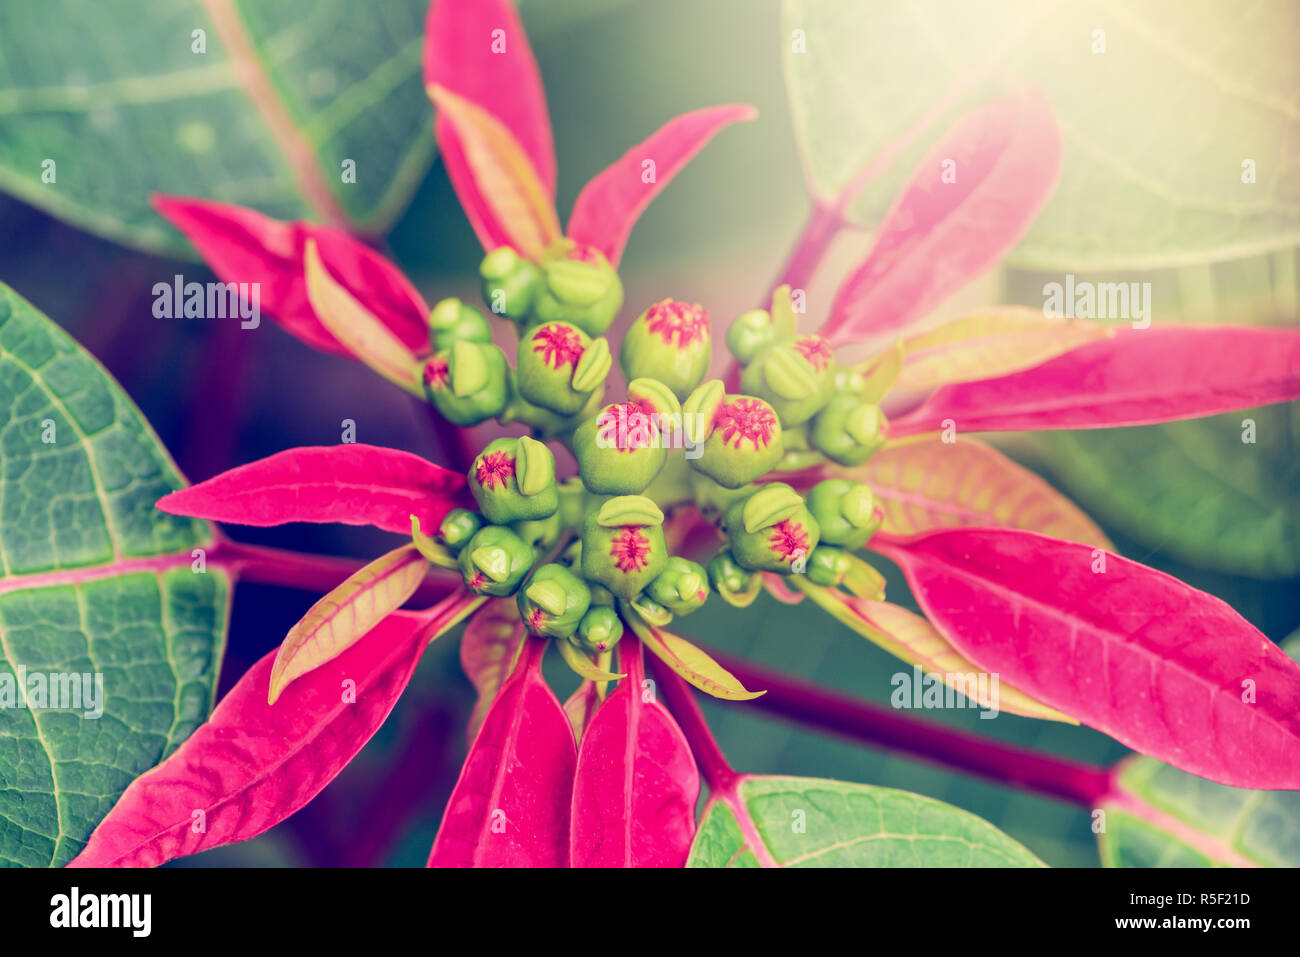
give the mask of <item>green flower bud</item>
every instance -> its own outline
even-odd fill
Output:
[[[437,539],[454,551],[459,551],[482,526],[482,518],[476,513],[463,508],[457,508],[447,512],[437,530]]]
[[[708,575],[714,589],[725,601],[736,607],[747,607],[756,599],[762,588],[762,575],[740,565],[729,550],[724,550],[712,559],[708,566]]]
[[[630,604],[637,614],[649,624],[655,627],[665,627],[672,622],[674,616],[670,609],[659,603],[649,596],[645,591],[632,598]]]
[[[816,334],[783,339],[762,349],[746,367],[742,375],[741,386],[745,391],[762,398],[772,405],[784,427],[800,425],[813,417],[831,399],[833,378],[831,350],[826,340]]]
[[[748,484],[736,489],[725,488],[707,476],[692,470],[689,487],[692,493],[693,502],[703,515],[712,520],[721,516],[731,504],[746,498],[756,490],[756,485]]]
[[[816,520],[793,489],[783,483],[770,483],[764,485],[748,499],[732,504],[724,515],[723,526],[736,561],[747,568],[760,571],[797,572],[805,570],[807,562],[820,537],[820,528]]]
[[[491,522],[504,525],[512,522],[547,518],[558,510],[558,493],[555,480],[555,464],[553,455],[545,445],[529,437],[497,439],[488,445],[475,460],[468,473],[469,486],[483,515]]]
[[[589,503],[589,494],[579,478],[575,476],[564,479],[558,486],[559,505],[558,512],[562,529],[580,529]]]
[[[478,531],[462,549],[459,554],[459,565],[466,587],[478,594],[505,597],[514,593],[532,566],[535,555],[534,549],[508,528],[496,525],[488,525]]]
[[[449,347],[434,354],[424,368],[424,383],[426,394],[444,418],[456,425],[466,426],[477,424],[499,415],[505,408],[509,394],[509,368],[504,355],[497,346],[458,338]]]
[[[591,596],[587,585],[566,568],[558,564],[546,564],[537,568],[528,579],[518,593],[516,601],[522,620],[530,632],[547,637],[566,638],[574,633],[590,606]]]
[[[436,351],[449,349],[457,339],[486,344],[492,341],[491,330],[485,317],[476,309],[455,298],[446,298],[437,303],[430,313],[428,321],[431,347]]]
[[[621,638],[624,630],[622,622],[612,608],[602,605],[591,608],[583,617],[575,634],[569,638],[571,643],[590,653],[605,652],[611,650]]]
[[[819,544],[813,551],[808,561],[806,570],[809,580],[816,584],[828,587],[840,586],[852,569],[852,563],[848,554],[840,548]]]
[[[575,243],[566,239],[552,247],[542,265],[542,279],[532,311],[532,321],[541,323],[559,321],[572,323],[592,336],[601,335],[607,329],[623,303],[624,290],[619,276],[602,253],[593,247]]]
[[[617,604],[617,598],[604,586],[594,582],[588,582],[591,592],[593,606],[607,606],[612,609]]]
[[[647,586],[646,594],[677,616],[687,615],[702,606],[708,598],[708,573],[699,564],[677,556],[669,557],[665,569]]]
[[[584,407],[594,391],[602,386],[611,365],[607,344],[604,339],[593,340],[577,326],[562,322],[551,322],[530,328],[521,334],[517,357],[516,383],[519,394],[529,402],[564,416],[574,415]]]
[[[846,479],[826,479],[814,486],[808,493],[807,502],[809,510],[818,521],[823,542],[850,550],[855,550],[863,546],[879,527],[883,520],[883,513],[879,510],[873,493],[867,485]]]
[[[609,499],[598,511],[589,513],[583,524],[581,566],[584,577],[605,586],[615,596],[629,600],[644,589],[666,567],[667,551],[662,526],[663,514],[652,501],[641,496],[627,495]]]
[[[813,446],[839,465],[853,466],[865,463],[886,441],[888,428],[886,419],[878,406],[865,402],[852,394],[839,393],[814,418],[810,435]]]
[[[541,285],[541,271],[537,265],[520,257],[511,247],[500,247],[487,254],[480,266],[483,297],[494,314],[503,315],[518,322],[524,322],[532,308]]]
[[[644,491],[663,468],[667,457],[656,417],[641,402],[629,401],[605,406],[599,413],[583,422],[573,434],[573,449],[582,481],[590,491],[601,494],[631,495]]]
[[[733,356],[741,363],[748,363],[763,348],[771,343],[778,335],[767,310],[755,309],[742,314],[733,321],[726,334],[726,344]]]
[[[712,401],[696,402],[697,395],[706,389],[714,397],[718,390],[707,382],[688,398],[683,411],[689,437],[695,442],[703,435],[703,444],[688,447],[686,457],[692,466],[724,487],[739,488],[760,477],[774,467],[783,455],[781,428],[777,415],[770,405],[761,399],[743,395],[724,395],[715,405]]]
[[[620,349],[620,363],[627,379],[650,378],[663,383],[680,399],[684,399],[704,377],[711,359],[711,338],[707,311],[697,304],[693,305],[670,299],[665,299],[645,310],[631,325],[624,336]]]
[[[548,548],[558,542],[562,529],[561,516],[558,510],[547,518],[518,521],[510,524],[511,529],[525,541],[536,549],[543,550]]]

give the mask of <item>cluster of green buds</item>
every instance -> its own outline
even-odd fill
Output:
[[[788,467],[798,468],[810,461],[807,452],[814,452],[842,466],[863,465],[886,441],[887,421],[869,392],[867,382],[852,369],[837,365],[828,341],[815,334],[798,335],[788,287],[780,287],[774,295],[771,310],[753,310],[738,317],[727,334],[728,349],[744,367],[741,382],[742,388],[772,405],[787,435]]]
[[[631,323],[617,354],[628,385],[625,400],[605,400],[614,356],[604,334],[624,301],[620,278],[601,252],[565,239],[534,262],[503,246],[482,262],[483,295],[492,313],[509,319],[518,340],[512,368],[483,313],[453,298],[438,303],[430,317],[431,356],[423,374],[428,397],[451,422],[467,426],[491,418],[528,425],[534,437],[560,439],[577,460],[578,476],[559,482],[551,448],[532,436],[495,439],[478,454],[467,475],[477,510],[453,509],[437,529],[437,541],[453,555],[468,589],[484,596],[515,597],[524,626],[533,634],[565,641],[565,659],[583,674],[620,640],[628,613],[658,627],[700,608],[714,591],[737,607],[754,601],[765,574],[804,574],[817,585],[845,585],[862,565],[851,555],[873,535],[883,516],[868,485],[846,478],[823,479],[802,495],[778,477],[827,462],[858,466],[883,444],[887,426],[860,373],[837,366],[828,343],[817,335],[798,335],[788,289],[779,289],[769,310],[751,310],[733,321],[725,343],[743,367],[735,395],[718,379],[706,379],[713,354],[708,311],[699,305],[667,298],[648,307]],[[705,566],[669,552],[664,531],[665,510],[691,504],[715,520],[727,543]]]

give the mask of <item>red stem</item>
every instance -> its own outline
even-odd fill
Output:
[[[706,783],[712,793],[728,791],[739,776],[729,764],[705,720],[691,687],[653,654],[650,658],[651,670],[669,706],[689,744]]]
[[[312,554],[221,539],[208,553],[208,561],[231,568],[239,578],[256,583],[283,586],[324,593],[329,592],[366,563],[357,559]],[[431,604],[451,594],[460,579],[441,569],[433,569],[412,599],[420,604]]]
[[[806,289],[827,250],[840,230],[847,225],[843,212],[844,204],[816,201],[809,217],[789,256],[769,290],[764,307],[770,302],[772,294],[777,287],[788,284],[793,289]]]
[[[767,689],[765,695],[745,703],[855,740],[885,748],[1001,783],[1093,809],[1111,789],[1109,769],[994,742],[970,733],[946,727],[756,666],[750,662],[708,649],[711,655],[747,687]]]

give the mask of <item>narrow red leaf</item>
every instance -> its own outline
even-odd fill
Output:
[[[524,635],[523,625],[513,599],[491,599],[468,623],[460,644],[460,660],[463,671],[474,687],[478,696],[469,718],[467,728],[467,744],[472,745],[488,709],[505,679],[514,666]]]
[[[426,88],[440,85],[490,113],[510,131],[523,149],[549,199],[554,200],[556,167],[550,122],[540,74],[515,7],[509,0],[437,0],[430,7],[425,29],[424,78]],[[468,164],[461,141],[452,124],[440,114],[434,126],[443,162],[454,188],[479,239],[488,250],[509,241],[484,198]]]
[[[900,566],[926,615],[961,653],[987,672],[999,674],[1030,696],[1111,735],[1130,747],[1195,774],[1227,785],[1261,789],[1300,789],[1300,666],[1222,601],[1172,577],[1103,550],[1018,530],[967,528],[931,532],[895,546],[872,543]]]
[[[1167,326],[1144,329],[1123,328],[1112,338],[1091,343],[1030,369],[997,378],[941,387],[919,407],[891,422],[892,437],[940,430],[949,418],[959,432],[1129,426],[1191,418],[1300,398],[1300,329],[1235,326]]]
[[[400,612],[390,616],[338,658],[293,683],[274,707],[267,704],[267,689],[276,652],[268,653],[237,682],[205,723],[162,763],[133,782],[93,833],[81,854],[68,865],[73,867],[156,866],[174,858],[254,837],[281,822],[313,799],[361,749],[386,718],[406,686],[438,621]],[[476,597],[461,591],[438,606],[450,615],[465,601]]]
[[[539,180],[526,154],[510,129],[478,105],[441,86],[429,86],[428,93],[438,111],[438,128],[453,131],[469,176],[473,178],[472,193],[464,204],[472,223],[479,229],[478,216],[491,227],[488,239],[480,232],[480,238],[488,250],[504,244],[512,247],[527,258],[539,260],[547,249],[562,237],[553,199]]]
[[[734,122],[753,120],[758,112],[749,105],[726,105],[698,110],[675,117],[644,141],[631,148],[617,161],[588,182],[577,198],[566,232],[567,237],[600,249],[616,267],[633,227],[646,207],[671,180],[708,142],[722,128]],[[647,183],[647,161],[653,162],[652,175]]]
[[[294,448],[227,471],[207,480],[158,499],[157,508],[169,513],[250,526],[270,526],[294,522],[337,523],[372,526],[409,536],[413,513],[425,529],[435,529],[451,508],[473,504],[467,493],[465,477],[404,451],[354,443],[331,446]]]
[[[155,209],[189,239],[219,279],[228,283],[259,283],[259,307],[290,333],[315,348],[344,355],[352,355],[318,320],[308,299],[302,262],[307,239],[315,239],[321,258],[331,275],[411,349],[427,348],[428,305],[396,266],[349,234],[333,228],[300,221],[281,222],[246,207],[207,200],[156,194],[152,200]]]
[[[577,751],[568,716],[540,673],[547,640],[530,636],[516,668],[498,692],[473,743],[448,804],[427,864],[431,867],[563,867],[568,864],[569,830],[568,809]]]
[[[683,733],[649,687],[645,686],[641,647],[634,635],[626,633],[620,646],[620,668],[629,675],[595,712],[582,738],[573,793],[570,852],[572,867],[680,867],[685,863],[695,831],[695,807],[701,785],[696,763]]]
[[[838,345],[903,329],[998,261],[1018,242],[1054,190],[1061,169],[1062,140],[1049,102],[1039,93],[997,99],[963,115],[926,155],[880,225],[871,252],[839,288],[827,323],[820,333]]]

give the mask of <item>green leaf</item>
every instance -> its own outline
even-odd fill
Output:
[[[419,76],[426,0],[376,0],[362,8],[348,0],[278,0],[273,4],[238,0],[158,0],[145,11],[133,0],[53,1],[0,6],[0,188],[92,232],[148,250],[188,255],[188,246],[147,205],[150,191],[192,195],[248,205],[279,218],[303,217],[372,232],[383,231],[401,211],[433,158],[432,116]],[[355,161],[355,183],[342,181],[346,160]],[[54,160],[55,182],[42,181],[45,160]],[[196,30],[204,31],[205,53],[194,52]]]
[[[1300,793],[1289,791],[1260,791],[1227,787],[1187,773],[1146,757],[1134,757],[1120,766],[1115,795],[1100,805],[1105,812],[1105,829],[1097,834],[1103,864],[1114,867],[1219,866],[1300,866]]]
[[[830,780],[776,776],[744,776],[731,790],[711,797],[700,824],[687,865],[693,867],[807,866],[812,867],[1026,867],[1045,866],[1031,852],[981,818],[940,801],[898,790]]]
[[[1251,6],[1249,17],[1233,6],[1162,0],[1136,4],[1104,0],[1012,0],[991,6],[954,0],[923,4],[847,3],[832,0],[784,0],[782,40],[794,122],[809,179],[821,198],[835,197],[885,147],[923,119],[932,120],[852,205],[852,215],[868,225],[877,222],[922,154],[959,113],[1011,86],[1034,85],[1049,95],[1067,143],[1061,185],[1010,261],[1043,269],[1140,268],[1237,257],[1300,242],[1300,154],[1292,147],[1300,132],[1293,94],[1300,80],[1293,5],[1287,0],[1264,0]],[[1254,160],[1255,183],[1242,183],[1245,160]],[[1093,52],[1101,28],[1106,52]],[[800,52],[796,30],[802,30],[807,52]]]
[[[73,858],[128,784],[176,748],[206,717],[212,707],[227,623],[231,580],[215,565],[197,573],[195,550],[211,546],[211,529],[204,523],[162,513],[152,506],[158,497],[185,484],[142,416],[105,371],[64,333],[9,288],[0,283],[0,703],[0,819],[0,865],[58,866]],[[89,701],[61,710],[23,707],[24,691],[37,695],[32,677],[53,674],[102,676],[101,716]],[[27,682],[17,683],[18,668],[26,668]]]
[[[1032,438],[1046,466],[1069,494],[1105,525],[1116,528],[1145,545],[1202,568],[1265,579],[1282,579],[1300,574],[1300,500],[1294,490],[1300,487],[1300,461],[1295,452],[1296,435],[1300,435],[1300,404],[1292,403],[1155,426],[1106,430],[1039,433]],[[1254,422],[1254,442],[1244,442],[1246,419]]]

